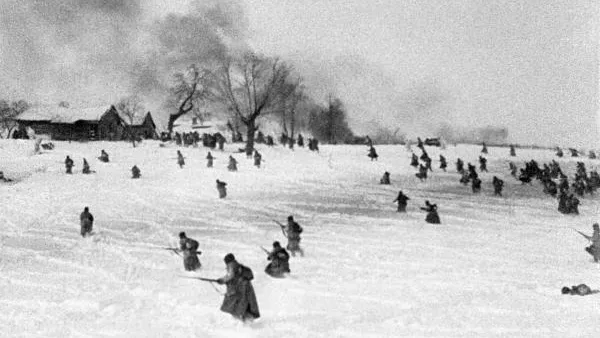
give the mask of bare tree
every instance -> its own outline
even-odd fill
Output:
[[[174,124],[177,119],[193,110],[195,106],[199,105],[206,97],[207,91],[207,82],[209,71],[205,69],[199,70],[195,65],[191,65],[186,73],[177,73],[174,75],[175,83],[171,90],[172,94],[171,100],[172,105],[176,107],[177,112],[169,116],[167,131],[172,132]]]
[[[131,140],[134,147],[136,146],[136,136],[134,132],[132,127],[136,119],[144,114],[145,109],[143,105],[140,97],[136,95],[131,95],[133,96],[124,97],[117,103],[116,108],[117,110],[125,120],[126,124],[125,129],[130,135]]]
[[[263,57],[249,52],[239,59],[229,59],[224,61],[213,74],[213,98],[225,105],[227,109],[246,126],[247,137],[245,150],[248,156],[252,154],[254,147],[254,135],[257,129],[256,121],[258,117],[272,112],[279,97],[278,92],[290,74],[291,68],[278,59]]]
[[[278,109],[281,113],[282,117],[282,126],[284,133],[288,136],[290,141],[289,144],[290,149],[292,149],[294,145],[294,138],[297,120],[296,115],[297,109],[300,102],[306,99],[303,86],[301,84],[301,79],[300,78],[293,80],[289,79],[280,87],[278,95]],[[288,120],[289,122],[289,129],[288,126]]]
[[[0,131],[6,131],[5,138],[9,138],[13,130],[17,126],[16,117],[25,111],[30,107],[29,103],[23,100],[15,101],[10,103],[4,100],[0,100]],[[0,136],[2,136],[1,132]]]

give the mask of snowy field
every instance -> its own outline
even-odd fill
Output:
[[[559,214],[556,200],[543,194],[540,182],[525,187],[509,175],[507,148],[489,148],[488,173],[482,173],[483,191],[477,196],[460,183],[454,166],[457,156],[478,166],[479,145],[428,149],[435,170],[428,181],[420,183],[410,165],[410,153],[402,146],[377,146],[379,161],[370,163],[366,146],[322,146],[319,154],[304,149],[260,148],[265,162],[259,170],[242,154],[233,154],[239,161],[239,173],[226,171],[228,152],[215,152],[215,168],[206,168],[207,148],[159,147],[159,142],[146,142],[134,149],[129,143],[81,143],[55,142],[56,149],[32,156],[33,140],[0,140],[0,169],[19,182],[0,185],[0,337],[431,337],[599,337],[600,294],[585,297],[560,295],[561,286],[585,283],[594,289],[600,288],[600,268],[584,250],[588,242],[570,227],[591,234],[592,223],[599,221],[600,198],[583,197],[579,216]],[[226,272],[222,257],[229,252],[253,269],[261,319],[244,325],[219,310],[224,287],[180,276],[221,277]],[[292,275],[287,279],[272,279],[262,272],[268,261],[259,246],[270,248],[274,240],[286,242],[273,219],[283,222],[292,214],[304,229],[302,244],[307,256],[291,258]],[[181,258],[160,247],[176,246],[180,230],[200,242],[202,270],[185,273]],[[95,218],[95,237],[82,239],[79,234],[79,213],[88,205]],[[541,164],[554,158],[554,151],[517,149],[516,161],[521,168],[526,160],[535,159]],[[442,225],[425,224],[425,213],[419,209],[426,199],[438,204]],[[392,202],[401,188],[410,198],[407,214],[398,214]],[[493,197],[492,175],[505,179],[504,197]],[[228,183],[228,199],[219,200],[215,185],[216,178]],[[64,158],[69,154],[75,162],[74,175],[64,175]],[[576,158],[558,160],[572,178]],[[378,181],[385,170],[391,173],[392,186],[379,186]],[[438,170],[440,151],[448,158],[448,174]],[[95,175],[81,175],[82,158],[86,157]],[[181,170],[176,163],[177,148],[186,156],[186,166]],[[101,163],[96,159],[103,148],[111,155],[111,163]],[[130,169],[135,164],[141,169],[142,179],[132,181]],[[585,160],[588,170],[597,169],[600,161]],[[239,145],[226,145],[226,150],[235,150]]]

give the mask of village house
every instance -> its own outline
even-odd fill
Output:
[[[71,108],[60,106],[50,106],[34,107],[17,116],[16,120],[19,125],[20,133],[30,128],[37,134],[44,134],[55,140],[73,140],[77,141],[108,140],[114,141],[131,139],[132,134],[140,138],[156,138],[156,126],[150,113],[131,121],[119,114],[114,105],[90,108]]]

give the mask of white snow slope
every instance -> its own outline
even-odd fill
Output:
[[[304,149],[260,148],[266,163],[259,170],[242,154],[233,154],[240,161],[239,172],[226,171],[228,153],[215,152],[215,168],[205,168],[206,148],[159,147],[157,142],[148,141],[135,148],[127,143],[79,143],[55,142],[56,149],[32,156],[33,141],[1,140],[0,145],[0,169],[19,182],[0,185],[0,335],[4,337],[444,337],[597,337],[600,333],[600,294],[583,297],[561,295],[560,287],[584,283],[600,289],[599,267],[584,250],[588,242],[570,227],[591,234],[591,224],[598,221],[599,198],[584,197],[578,217],[558,213],[556,200],[543,194],[541,185],[523,186],[508,174],[508,148],[489,148],[489,173],[482,173],[483,191],[479,196],[460,184],[453,164],[458,156],[476,165],[480,146],[427,148],[434,161],[434,172],[428,181],[420,183],[409,165],[411,153],[401,146],[377,146],[380,161],[370,162],[366,146],[322,146],[319,154]],[[223,287],[181,276],[221,277],[225,272],[223,256],[229,252],[253,269],[261,319],[244,325],[220,310]],[[302,244],[307,256],[291,258],[291,277],[282,280],[269,278],[262,270],[268,261],[259,246],[270,248],[274,240],[286,242],[273,219],[284,222],[290,214],[304,227]],[[202,269],[197,272],[185,272],[180,257],[160,248],[177,245],[180,230],[200,242]],[[95,237],[84,239],[79,235],[79,213],[88,205],[95,218]],[[420,208],[426,199],[438,204],[442,225],[427,224]],[[554,158],[551,150],[518,150],[517,164],[533,158],[542,163]],[[410,198],[407,214],[398,214],[392,201],[401,188]],[[492,197],[492,175],[505,179],[504,197]],[[228,199],[217,199],[216,178],[228,182]],[[64,157],[70,155],[76,164],[73,176],[64,174]],[[449,159],[448,173],[441,173],[437,159],[440,151]],[[572,177],[576,158],[558,160]],[[96,174],[81,175],[82,158],[86,157]],[[379,179],[385,170],[391,172],[392,186],[378,185]],[[130,168],[136,163],[142,171],[141,180],[130,180]],[[183,170],[176,165],[176,149],[181,149],[187,161]],[[96,159],[103,148],[111,155],[111,163],[101,163]],[[583,159],[590,171],[598,162]],[[227,145],[230,152],[239,146]]]

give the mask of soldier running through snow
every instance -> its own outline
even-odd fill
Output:
[[[419,166],[419,172],[414,175],[417,177],[422,181],[427,179],[427,168],[421,164]]]
[[[515,147],[514,145],[510,145],[510,155],[511,157],[515,157],[516,156],[516,152]]]
[[[464,171],[464,162],[459,157],[456,162],[456,169],[458,173],[463,173]]]
[[[439,215],[437,211],[437,205],[435,204],[431,204],[427,199],[425,202],[425,207],[421,207],[421,210],[423,210],[427,212],[426,218],[425,221],[432,224],[439,224],[441,223]]]
[[[137,165],[134,165],[131,169],[132,175],[132,179],[137,179],[141,177],[141,172]]]
[[[102,148],[100,157],[98,157],[99,160],[103,162],[108,163],[109,161],[109,156]]]
[[[262,160],[262,155],[257,151],[259,150],[255,150],[253,160],[254,158],[254,165],[258,168],[260,168]]]
[[[390,181],[390,173],[386,171],[387,172],[384,172],[383,176],[380,180],[380,184],[387,185],[391,184]]]
[[[72,168],[74,165],[74,163],[72,159],[67,155],[65,161],[64,161],[67,175],[68,174],[72,174]]]
[[[237,160],[230,155],[229,158],[228,170],[234,172],[238,170],[237,167]]]
[[[81,226],[80,232],[82,237],[85,237],[92,234],[93,226],[94,219],[93,215],[89,212],[89,208],[86,206],[83,211],[80,215],[80,228]]]
[[[504,183],[504,181],[495,176],[493,178],[494,194],[496,196],[502,196],[502,191]]]
[[[185,161],[183,156],[179,149],[178,151],[177,149],[177,162],[181,169],[185,165]]]
[[[586,252],[593,256],[594,260],[594,262],[596,262],[600,261],[600,231],[599,224],[594,222],[593,227],[593,234],[590,236],[580,233],[587,239],[591,242],[591,245],[585,248]]]
[[[440,169],[441,169],[445,172],[446,172],[447,164],[446,158],[443,155],[439,155],[440,165]]]
[[[83,160],[83,166],[82,173],[85,174],[90,174],[91,172],[89,164],[85,158]]]
[[[183,264],[186,271],[193,271],[198,269],[202,266],[197,256],[202,253],[198,250],[199,244],[196,240],[188,237],[185,232],[179,232],[180,244],[180,249],[183,254]]]
[[[480,170],[482,172],[488,172],[487,167],[487,159],[481,156],[479,156]]]
[[[414,167],[418,167],[419,165],[419,159],[417,155],[413,153],[412,154],[411,161],[410,165]]]
[[[237,262],[233,254],[229,253],[224,258],[227,270],[227,274],[223,277],[216,280],[220,284],[225,284],[227,288],[220,310],[230,314],[235,318],[244,321],[252,320],[260,317],[260,314],[254,289],[251,282],[254,276],[251,269]]]
[[[206,157],[207,161],[207,166],[208,168],[212,168],[213,166],[213,159],[214,159],[210,151],[209,151]]]
[[[488,154],[488,150],[486,145],[484,141],[482,144],[482,148],[481,153],[486,154]]]
[[[297,251],[302,256],[304,256],[304,252],[302,248],[301,248],[299,244],[301,240],[300,234],[303,232],[303,228],[294,220],[293,216],[289,215],[287,221],[287,226],[282,226],[282,230],[283,234],[287,237],[288,241],[287,248],[294,257]]]
[[[371,161],[376,160],[378,159],[378,155],[374,147],[371,145],[369,150],[368,157],[371,158]]]
[[[219,180],[217,178],[216,182],[216,186],[219,193],[219,198],[225,198],[227,195],[227,193],[226,189],[227,183]]]
[[[397,208],[397,212],[406,212],[407,202],[407,201],[411,199],[400,190],[397,197],[396,198],[392,203],[397,202],[398,204]]]
[[[563,152],[561,148],[557,147],[556,156],[558,157],[562,157],[564,156]]]
[[[475,193],[479,193],[481,190],[481,186],[482,182],[478,177],[476,177],[471,180],[472,185],[472,192]]]
[[[517,177],[517,169],[518,169],[516,165],[512,162],[509,162],[509,168],[511,172],[511,176],[515,177],[516,179]]]
[[[279,242],[277,241],[273,242],[273,248],[271,252],[268,252],[267,260],[272,261],[267,265],[264,272],[271,276],[276,278],[280,278],[284,277],[286,273],[290,273],[289,262],[290,256],[288,252],[283,248],[281,247]]]

